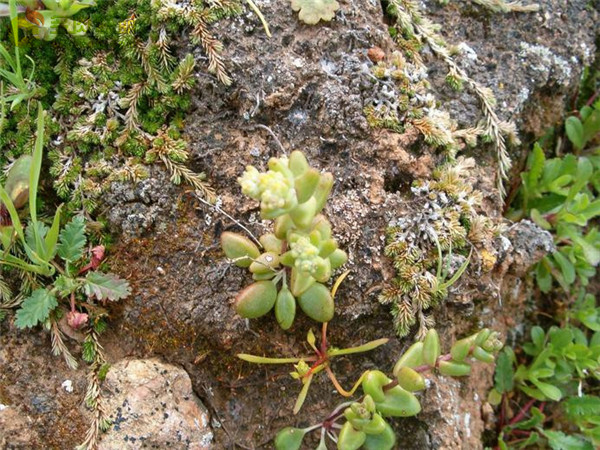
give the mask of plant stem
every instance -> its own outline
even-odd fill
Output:
[[[534,404],[536,400],[537,399],[531,399],[531,400],[527,402],[527,403],[519,412],[509,423],[509,425],[513,425],[517,423],[523,419]]]

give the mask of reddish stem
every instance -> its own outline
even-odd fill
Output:
[[[536,400],[537,399],[531,399],[519,412],[509,423],[509,425],[513,425],[517,423],[523,419],[534,404]]]
[[[506,393],[503,393],[501,399],[501,404],[500,415],[497,428],[498,432],[501,432],[505,425],[506,415],[506,404],[507,398]]]
[[[326,355],[328,346],[327,337],[327,328],[328,322],[324,322],[322,326],[321,347],[321,351],[322,355]]]
[[[525,430],[514,429],[509,433],[519,436],[519,435],[522,436],[529,437],[531,433],[531,431]]]

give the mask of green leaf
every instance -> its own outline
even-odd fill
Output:
[[[554,450],[593,450],[593,446],[587,441],[573,435],[568,435],[560,431],[543,430],[543,434],[548,440],[550,447]]]
[[[555,401],[559,401],[562,397],[562,393],[559,388],[548,383],[542,382],[533,378],[531,381],[543,394],[545,396],[549,399]]]
[[[563,403],[566,412],[570,419],[573,421],[589,416],[600,415],[600,397],[588,395],[585,395],[581,397],[570,397]]]
[[[527,175],[527,183],[529,188],[532,189],[537,185],[540,179],[543,172],[544,167],[545,157],[544,152],[540,145],[536,142],[533,149],[528,161],[529,171]]]
[[[552,286],[552,276],[548,268],[547,263],[547,256],[546,256],[537,264],[535,273],[536,275],[536,280],[541,291],[545,293],[549,292]]]
[[[365,352],[373,350],[378,347],[387,343],[390,340],[386,338],[381,338],[355,347],[351,347],[343,349],[332,348],[326,353],[330,356],[336,356],[352,354]]]
[[[301,447],[303,439],[306,433],[304,429],[295,428],[291,427],[286,427],[278,432],[275,439],[275,446],[276,450],[297,450]]]
[[[543,329],[542,328],[538,326],[534,326],[531,331],[531,335],[532,341],[537,348],[539,348],[543,347],[544,343],[545,334]]]
[[[45,246],[48,257],[49,260],[53,259],[56,254],[57,250],[57,243],[59,235],[60,225],[60,215],[62,208],[62,204],[56,210],[54,218],[53,223],[45,238]]]
[[[498,354],[496,365],[496,369],[494,377],[495,387],[499,393],[504,393],[512,391],[514,386],[514,373],[513,364],[510,355],[505,351],[503,351]]]
[[[24,300],[16,314],[16,319],[15,324],[20,329],[31,328],[45,321],[49,316],[51,311],[58,306],[57,299],[47,290],[42,288],[34,291],[31,296]]]
[[[335,15],[335,13],[339,8],[339,3],[335,0],[292,0],[291,4],[293,11],[299,11],[299,19],[307,24],[313,25],[318,23],[320,20],[327,21],[331,21]]]
[[[96,355],[96,347],[94,343],[91,339],[87,338],[86,339],[82,345],[82,357],[86,362],[91,363],[93,362]]]
[[[29,185],[29,200],[30,214],[32,222],[37,222],[37,193],[42,161],[44,138],[44,111],[40,102],[38,108],[37,127],[37,131],[33,155],[30,172]]]
[[[584,145],[597,134],[600,130],[600,109],[594,109],[585,119],[583,125],[583,135]]]
[[[560,268],[564,278],[564,281],[569,285],[575,282],[576,276],[575,267],[572,262],[559,251],[555,251],[552,255]]]
[[[86,244],[85,227],[85,222],[83,216],[75,216],[61,231],[59,236],[58,251],[58,255],[64,260],[73,262],[79,260],[83,255],[83,249]]]
[[[545,419],[545,415],[536,407],[532,407],[530,411],[531,416],[529,419],[519,422],[515,424],[515,428],[520,429],[524,429],[524,430],[533,428],[537,427],[543,423]]]
[[[566,119],[565,126],[566,134],[573,145],[576,149],[581,150],[585,144],[584,139],[584,130],[583,125],[577,117],[572,116]]]
[[[130,287],[127,281],[120,279],[116,275],[109,273],[93,272],[89,272],[85,279],[84,289],[87,296],[94,296],[99,300],[105,300],[114,301],[126,298],[130,293]]]

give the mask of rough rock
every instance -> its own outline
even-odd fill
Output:
[[[112,427],[102,438],[99,446],[100,450],[151,448],[160,448],[204,450],[212,447],[213,434],[210,428],[208,412],[192,390],[191,382],[187,373],[181,368],[161,362],[157,359],[143,360],[129,359],[120,361],[111,367],[103,386],[107,410],[111,412]]]
[[[0,404],[0,448],[8,450],[25,448],[29,448],[33,445],[39,445],[40,441],[37,432],[32,428],[33,420],[12,407]]]
[[[377,46],[389,54],[396,48],[388,33],[388,21],[378,0],[339,0],[341,8],[333,22],[310,26],[300,23],[287,1],[255,0],[270,24],[273,37],[267,39],[254,13],[219,22],[212,31],[225,43],[224,57],[235,83],[230,88],[218,84],[212,76],[200,74],[193,95],[194,109],[187,115],[186,132],[193,154],[191,169],[206,172],[221,198],[221,207],[257,234],[264,231],[256,203],[243,198],[235,181],[247,164],[264,167],[268,158],[282,153],[271,137],[256,124],[269,125],[287,150],[301,148],[316,167],[333,172],[337,180],[332,199],[326,210],[342,248],[349,250],[351,274],[338,291],[335,320],[330,324],[330,339],[335,346],[349,346],[380,337],[392,337],[387,346],[364,355],[339,359],[334,368],[345,386],[350,386],[364,369],[379,368],[387,372],[409,341],[394,339],[389,312],[376,301],[377,288],[389,277],[382,253],[384,228],[390,219],[410,207],[410,185],[416,178],[427,177],[444,156],[428,147],[412,129],[403,134],[368,128],[362,109],[369,93],[360,89],[368,49]],[[236,316],[231,305],[236,292],[250,281],[245,270],[228,266],[217,245],[221,231],[238,227],[222,213],[197,203],[170,184],[166,172],[154,168],[150,178],[136,187],[116,184],[104,199],[111,229],[122,236],[110,253],[113,270],[129,280],[135,290],[130,299],[114,308],[105,346],[108,356],[121,352],[138,357],[157,355],[185,367],[190,376],[170,365],[166,376],[156,371],[153,363],[129,362],[148,376],[131,382],[126,360],[112,367],[106,382],[107,407],[117,424],[103,439],[103,448],[134,447],[150,432],[128,427],[146,425],[155,433],[183,423],[194,442],[209,441],[209,430],[201,433],[184,419],[182,405],[187,405],[201,423],[208,423],[206,413],[191,390],[190,384],[219,415],[215,443],[216,448],[268,445],[277,430],[285,426],[308,426],[340,403],[327,379],[316,379],[303,409],[295,418],[290,414],[299,386],[286,367],[260,367],[240,362],[234,353],[242,352],[273,356],[304,354],[306,331],[316,325],[300,316],[289,333],[279,331],[272,316],[248,322]],[[453,1],[443,9],[436,0],[424,1],[427,16],[444,25],[441,32],[450,44],[465,44],[457,62],[477,81],[495,91],[500,118],[516,120],[524,144],[512,150],[516,175],[533,139],[564,118],[584,66],[592,61],[600,21],[587,0],[540,0],[540,13],[495,15],[469,1]],[[495,270],[484,278],[467,271],[446,303],[435,314],[444,343],[482,325],[505,331],[522,309],[528,283],[521,280],[525,270],[550,248],[547,236],[523,222],[495,246],[506,251]],[[489,367],[468,380],[436,379],[424,396],[424,415],[413,419],[393,421],[403,448],[481,448],[483,394],[492,382]],[[21,342],[7,342],[12,354],[0,375],[0,403],[3,388],[35,414],[46,437],[77,419],[61,422],[59,428],[47,416],[67,417],[68,396],[62,409],[47,411],[49,378],[56,390],[67,376],[56,377],[56,361],[48,357],[49,343],[38,334],[26,336],[36,344],[35,360]],[[446,67],[429,54],[425,54],[428,76],[442,105],[461,126],[472,126],[482,118],[478,102],[470,91],[452,92],[445,84]],[[473,186],[486,194],[481,208],[491,217],[503,215],[494,188],[496,156],[488,145],[465,151],[480,163]],[[122,394],[129,388],[138,396],[137,407],[158,400],[157,409],[134,413],[133,402]],[[57,448],[74,446],[83,433],[62,431]],[[174,433],[159,444],[160,448],[185,448]],[[165,390],[165,383],[182,384],[189,398]],[[77,392],[84,392],[85,382],[81,371]],[[165,419],[161,396],[169,413]],[[22,373],[36,374],[25,380]]]
[[[152,230],[155,224],[165,224],[165,219],[172,216],[177,204],[173,199],[177,194],[175,186],[170,182],[164,170],[159,167],[153,167],[148,178],[135,183],[129,182],[113,182],[108,191],[103,197],[103,201],[108,221],[114,231],[120,232],[126,239],[139,236],[143,233]]]
[[[390,219],[411,208],[410,185],[417,178],[427,178],[443,158],[410,129],[404,134],[369,128],[362,111],[371,92],[363,90],[368,50],[376,45],[389,54],[397,48],[387,32],[389,23],[380,1],[340,0],[341,8],[333,22],[310,26],[300,23],[287,2],[257,1],[274,35],[267,39],[255,15],[250,13],[216,25],[215,34],[223,39],[234,85],[226,89],[209,76],[200,76],[193,94],[194,108],[185,125],[197,170],[205,170],[220,196],[220,207],[260,236],[268,224],[259,220],[257,203],[242,196],[236,180],[248,163],[264,169],[268,158],[282,154],[278,144],[258,123],[269,126],[287,151],[301,148],[313,165],[333,173],[337,181],[326,211],[340,244],[349,253],[351,274],[341,286],[336,299],[336,316],[330,326],[331,338],[337,346],[354,345],[370,339],[393,336],[389,311],[377,302],[377,290],[391,275],[382,254],[384,230]],[[217,243],[222,230],[240,231],[236,224],[223,214],[186,197],[186,207],[175,220],[165,215],[166,231],[143,236],[134,245],[124,244],[116,263],[136,288],[119,321],[121,330],[147,353],[157,353],[186,367],[194,386],[220,415],[224,427],[215,430],[219,447],[267,443],[280,427],[312,423],[337,402],[327,381],[315,381],[303,410],[293,419],[289,415],[299,385],[288,377],[289,367],[259,367],[238,362],[235,352],[280,356],[304,353],[302,343],[307,330],[316,325],[300,316],[288,334],[278,330],[272,316],[246,322],[235,314],[231,305],[236,293],[250,281],[247,271],[227,265]],[[443,26],[441,32],[449,43],[462,46],[457,61],[477,82],[492,89],[498,101],[498,114],[517,123],[524,145],[511,149],[517,172],[533,138],[562,118],[579,80],[583,66],[591,62],[595,52],[594,40],[598,30],[597,12],[586,8],[587,1],[543,0],[539,13],[495,15],[471,2],[454,1],[444,8],[432,0],[418,3],[426,6],[426,15]],[[447,302],[436,313],[437,328],[449,341],[477,327],[490,326],[505,332],[516,307],[520,314],[526,287],[518,277],[549,247],[542,244],[533,254],[519,254],[531,245],[524,234],[509,245],[504,238],[494,244],[506,253],[496,269],[483,277],[469,269],[453,289]],[[446,443],[472,449],[482,429],[481,397],[445,396],[441,393],[449,411],[469,410],[473,434],[453,434],[451,420],[439,414],[397,423],[398,435],[414,436],[407,448],[443,448]],[[470,91],[454,92],[444,84],[447,68],[424,50],[429,79],[443,109],[448,110],[461,127],[474,126],[482,117],[478,99]],[[490,145],[464,151],[479,162],[472,185],[485,194],[481,207],[486,215],[500,219],[503,210],[495,190],[496,155]],[[385,349],[340,364],[349,386],[365,368],[390,369],[407,342],[393,338]],[[489,375],[471,381],[482,394],[492,383]],[[565,46],[566,37],[577,46]]]

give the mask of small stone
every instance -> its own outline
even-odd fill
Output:
[[[189,375],[181,368],[163,363],[157,359],[149,360],[123,360],[113,365],[109,371],[103,386],[106,409],[109,413],[113,426],[103,435],[99,446],[99,450],[107,450],[123,448],[123,441],[127,438],[127,449],[151,448],[188,449],[203,450],[212,448],[213,433],[210,427],[210,418],[205,407],[193,392]],[[126,400],[129,406],[126,411],[119,408]],[[163,389],[168,384],[172,389]],[[174,441],[175,436],[179,437]]]
[[[72,393],[74,389],[73,386],[72,381],[68,379],[61,384],[61,385],[67,393]]]
[[[367,51],[367,55],[370,60],[374,63],[376,63],[382,61],[385,57],[385,53],[380,47],[374,46]]]

